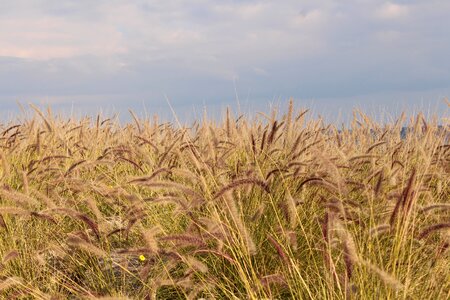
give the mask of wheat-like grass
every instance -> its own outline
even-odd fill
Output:
[[[34,116],[0,125],[0,298],[72,299],[199,299],[363,299],[376,297],[382,299],[448,299],[450,288],[448,276],[450,168],[449,125],[447,118],[429,118],[423,113],[378,123],[357,109],[348,125],[329,124],[322,118],[311,118],[307,109],[298,111],[290,98],[285,115],[279,116],[277,109],[251,117],[240,115],[235,117],[231,109],[226,110],[223,121],[210,119],[207,115],[191,124],[161,122],[160,117],[144,118],[130,111],[130,123],[120,123],[117,116],[70,119],[33,107]]]

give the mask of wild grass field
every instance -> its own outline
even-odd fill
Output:
[[[426,118],[420,113],[413,116],[404,116],[385,124],[378,124],[362,112],[355,112],[353,121],[346,127],[326,123],[319,118],[313,118],[308,111],[294,108],[291,101],[286,113],[279,115],[276,110],[250,118],[226,111],[222,120],[199,119],[188,126],[159,122],[157,118],[141,119],[132,114],[134,121],[127,124],[105,118],[64,119],[36,109],[33,116],[0,126],[0,299],[450,299],[450,169],[449,120]],[[407,126],[406,135],[401,136],[402,126]]]

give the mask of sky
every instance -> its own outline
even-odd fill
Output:
[[[17,102],[51,106],[60,110],[92,113],[97,111],[126,113],[128,107],[140,114],[172,114],[170,107],[180,116],[197,114],[205,107],[213,113],[230,106],[243,112],[264,111],[275,105],[285,105],[292,96],[297,106],[314,108],[317,113],[332,115],[347,113],[355,107],[374,112],[425,108],[441,113],[446,106],[441,99],[450,96],[450,0],[401,1],[357,0],[326,1],[322,0],[245,1],[229,0],[155,1],[133,0],[74,0],[0,0],[0,116],[18,112]]]

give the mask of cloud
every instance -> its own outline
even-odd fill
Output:
[[[394,3],[389,2],[384,4],[376,11],[377,16],[384,19],[397,19],[402,18],[408,16],[409,12],[409,9],[407,5],[396,4]]]
[[[33,2],[17,0],[0,2],[0,96],[27,95],[47,95],[54,98],[74,99],[79,95],[87,99],[110,96],[113,101],[125,100],[129,94],[132,99],[156,99],[165,93],[174,96],[179,104],[214,99],[235,99],[234,83],[257,99],[271,99],[277,95],[325,98],[365,95],[379,91],[427,90],[450,87],[450,64],[447,58],[450,46],[446,28],[450,27],[450,2],[445,0],[380,2],[375,0],[360,1],[354,0],[343,1],[311,0],[261,1],[251,0],[239,1],[195,0],[187,2],[179,0],[157,1],[132,0],[128,1],[67,1],[45,0]]]
[[[0,19],[0,28],[8,29],[0,31],[0,56],[5,56],[41,60],[59,58],[68,58],[85,55],[90,55],[105,56],[126,53],[127,50],[126,45],[122,40],[122,35],[114,27],[107,24],[97,23],[79,23],[65,19],[61,17],[47,16],[41,16],[33,18],[20,17],[12,18],[4,18]]]
[[[69,5],[63,1],[61,6],[50,0],[49,8],[43,9],[32,7],[21,12],[17,9],[6,17],[0,19],[0,27],[10,29],[0,32],[0,55],[33,59],[42,59],[67,58],[85,55],[94,55],[104,57],[124,54],[131,52],[130,56],[141,54],[147,59],[171,59],[188,55],[196,59],[207,57],[234,56],[233,60],[240,58],[239,49],[244,49],[262,59],[273,58],[277,53],[292,47],[303,40],[310,45],[314,38],[306,31],[321,19],[322,14],[318,9],[304,12],[300,9],[288,10],[292,4],[275,4],[268,2],[233,2],[226,4],[213,1],[196,1],[188,6],[177,1],[161,4],[145,5],[138,2],[119,2],[113,5],[108,5],[103,2],[94,3],[90,5]],[[295,29],[288,28],[290,23],[298,25]],[[95,17],[91,17],[92,11],[97,12]],[[206,24],[202,22],[202,18],[208,20]],[[309,47],[301,47],[307,52]],[[280,50],[274,51],[276,45]],[[242,57],[244,61],[250,57]],[[304,50],[295,49],[300,52]]]
[[[326,20],[326,19],[323,12],[322,12],[318,9],[317,9],[307,12],[301,12],[293,18],[291,22],[294,26],[303,28],[306,26],[317,25],[327,21]]]

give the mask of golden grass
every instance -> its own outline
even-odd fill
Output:
[[[308,110],[296,110],[291,100],[286,114],[278,118],[277,111],[251,119],[240,116],[236,118],[228,108],[222,122],[204,119],[184,127],[152,120],[142,120],[131,111],[132,123],[121,125],[113,119],[62,119],[34,108],[36,115],[19,123],[0,124],[0,298],[73,299],[354,299],[450,299],[449,245],[450,241],[450,133],[448,119],[428,120],[421,113],[406,122],[405,116],[389,124],[377,124],[362,112],[356,112],[349,128],[339,128],[320,119],[308,119]],[[407,136],[399,135],[404,123],[408,126]]]

